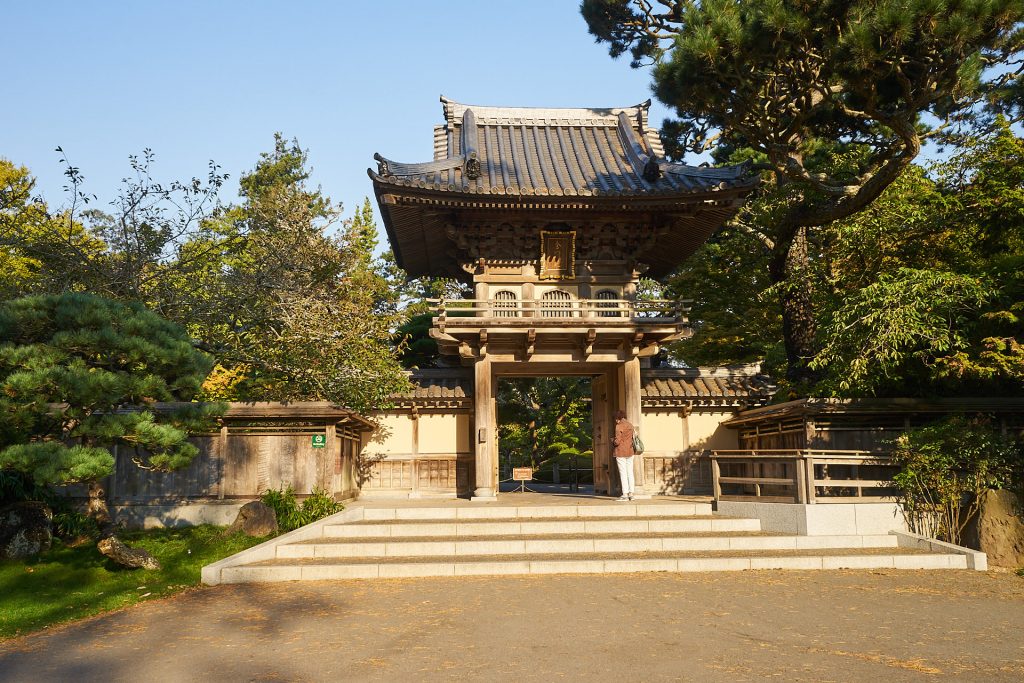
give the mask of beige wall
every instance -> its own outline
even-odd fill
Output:
[[[733,411],[723,412],[700,412],[694,411],[687,418],[689,437],[689,449],[719,450],[738,449],[736,431],[724,427],[720,424],[734,415]]]
[[[381,454],[409,454],[413,452],[413,421],[410,414],[383,414],[376,417],[377,421],[380,426],[373,434],[365,448],[366,455]]]
[[[687,449],[686,428],[685,418],[680,410],[671,412],[643,412],[640,434],[647,452],[656,451],[679,451]]]
[[[419,454],[451,454],[469,451],[469,416],[464,414],[427,414],[419,416]]]

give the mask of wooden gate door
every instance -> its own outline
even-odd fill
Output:
[[[593,376],[591,387],[592,387],[593,456],[593,475],[595,494],[607,494],[610,489],[611,477],[610,464],[612,416],[611,412],[609,379],[607,375]]]

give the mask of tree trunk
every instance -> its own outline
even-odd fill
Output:
[[[777,242],[769,263],[769,270],[772,283],[780,286],[779,299],[782,316],[784,342],[787,359],[786,379],[794,384],[803,384],[816,381],[820,374],[807,366],[817,353],[816,338],[816,324],[813,305],[813,284],[809,277],[808,227],[796,227],[790,231],[781,229],[779,234],[790,234],[792,239]]]
[[[101,486],[99,482],[94,481],[89,483],[88,492],[89,497],[87,507],[87,514],[95,520],[99,526],[101,538],[106,538],[114,535],[114,526],[106,500],[105,495],[105,491]]]

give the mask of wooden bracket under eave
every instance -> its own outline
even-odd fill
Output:
[[[438,342],[445,342],[449,344],[458,344],[460,340],[444,332],[443,329],[439,329],[435,327],[431,327],[428,333],[430,338]]]
[[[530,328],[527,333],[526,356],[529,359],[535,352],[536,338],[537,336],[536,329]]]
[[[587,358],[593,353],[593,347],[597,337],[596,329],[592,328],[589,328],[586,333],[585,342],[583,353],[584,357]]]
[[[633,336],[631,340],[630,348],[630,352],[633,357],[639,356],[641,348],[640,346],[642,342],[644,337],[644,333],[640,332],[636,332]]]
[[[468,342],[462,341],[459,346],[459,355],[461,359],[466,360],[476,360],[476,354],[473,349]]]
[[[652,357],[656,355],[660,350],[660,346],[656,341],[647,345],[641,349],[635,355],[642,358]]]
[[[488,333],[486,329],[481,329],[479,333],[479,344],[478,349],[479,357],[482,358],[487,355],[487,347]]]

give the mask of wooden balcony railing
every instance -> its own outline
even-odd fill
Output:
[[[802,503],[811,504],[892,501],[895,493],[891,478],[899,469],[887,455],[860,451],[830,450],[719,450],[711,452],[712,481],[715,500],[734,501]]]
[[[566,299],[543,298],[539,299],[459,299],[453,300],[437,299],[427,300],[432,304],[431,311],[444,321],[464,317],[564,319],[575,318],[641,321],[653,323],[669,323],[683,321],[689,309],[684,302],[669,300],[585,299],[570,298]]]

